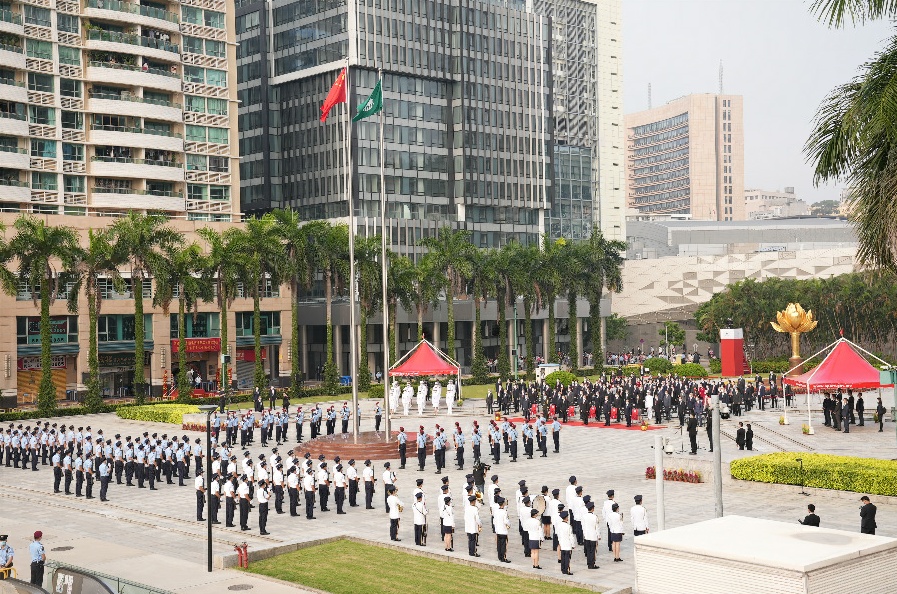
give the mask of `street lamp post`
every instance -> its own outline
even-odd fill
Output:
[[[211,414],[217,409],[217,405],[200,405],[199,408],[206,416],[206,487],[207,507],[206,511],[207,531],[207,571],[212,573],[212,537],[211,488],[212,474],[211,429],[210,420]]]

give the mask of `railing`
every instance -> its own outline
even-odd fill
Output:
[[[181,104],[166,100],[148,98],[131,95],[124,95],[109,93],[95,92],[91,90],[88,95],[94,99],[118,100],[125,101],[136,102],[180,109],[182,108]]]
[[[0,152],[14,153],[23,154],[27,154],[26,149],[17,147],[0,145]]]
[[[104,9],[130,13],[168,21],[174,23],[179,23],[179,18],[178,14],[153,7],[145,6],[117,0],[88,0],[88,7],[100,9]]]
[[[99,29],[90,29],[88,32],[88,39],[101,41],[123,43],[134,45],[176,53],[179,53],[179,46],[163,40],[133,34],[116,32]]]
[[[5,179],[0,178],[0,185],[4,186],[21,187],[28,187],[28,183],[17,180]]]
[[[16,86],[24,88],[26,83],[7,78],[0,78],[0,84],[12,86]]]
[[[99,188],[95,187],[90,190],[94,193],[130,194],[131,195],[146,195],[183,198],[183,192],[171,191],[149,190],[141,190],[125,188]]]
[[[57,577],[63,578],[56,573],[69,575],[73,573],[88,576],[106,585],[113,592],[126,592],[130,594],[174,594],[169,591],[160,589],[99,572],[52,560],[48,560],[44,563],[47,571],[45,575],[45,587],[50,591],[54,591],[54,587]],[[93,580],[85,579],[85,586]]]
[[[26,120],[25,114],[20,114],[13,112],[4,111],[0,111],[0,118],[13,119],[22,120],[22,121]]]
[[[179,72],[159,68],[151,67],[144,68],[140,66],[110,62],[98,61],[89,61],[88,64],[91,67],[100,67],[149,73],[175,78],[180,78]]]
[[[7,9],[0,9],[0,21],[10,22],[11,23],[20,25],[23,24],[22,15],[14,13]]]
[[[136,133],[170,137],[181,139],[182,135],[179,133],[175,133],[168,131],[144,128],[124,126],[106,125],[92,123],[90,127],[94,130],[109,131]]]
[[[157,160],[121,157],[111,157],[96,155],[91,158],[91,161],[98,162],[123,163],[160,166],[167,167],[175,167],[180,168],[183,163],[176,161]]]
[[[18,53],[23,53],[23,48],[20,46],[16,46],[3,43],[0,43],[0,50],[4,50],[13,52]]]

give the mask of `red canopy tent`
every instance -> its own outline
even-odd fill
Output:
[[[835,390],[839,388],[864,389],[876,389],[884,386],[880,382],[880,371],[874,367],[852,347],[850,341],[842,337],[835,344],[831,351],[817,367],[799,376],[786,377],[783,381],[787,384],[798,386],[805,386],[809,392],[815,390]]]
[[[423,340],[389,369],[389,376],[458,376],[458,385],[460,389],[460,365],[427,340]]]

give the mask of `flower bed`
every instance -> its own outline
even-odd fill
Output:
[[[699,483],[703,482],[701,473],[698,471],[688,471],[681,469],[664,469],[663,473],[664,477],[664,480],[680,482],[695,483]],[[646,479],[656,479],[656,467],[651,466],[646,469],[645,475]]]
[[[797,485],[803,484],[808,487],[820,488],[890,496],[897,496],[897,461],[810,453],[783,452],[767,454],[734,460],[729,464],[732,478],[758,482]],[[796,458],[801,458],[803,463],[803,478],[801,474],[801,467]]]

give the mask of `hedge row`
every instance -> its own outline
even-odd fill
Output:
[[[734,460],[730,464],[731,476],[736,479],[760,482],[793,485],[801,485],[800,463],[795,459],[803,458],[803,484],[809,487],[820,488],[889,496],[897,496],[897,461],[821,454],[785,452],[768,454]]]
[[[123,419],[151,422],[170,423],[180,425],[183,423],[183,414],[194,414],[200,412],[198,405],[182,404],[160,404],[158,405],[150,405],[121,407],[115,412],[119,417]]]

